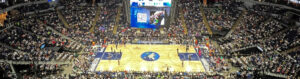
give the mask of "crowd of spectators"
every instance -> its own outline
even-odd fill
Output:
[[[246,14],[243,17],[235,32],[228,38],[224,38],[221,43],[221,47],[226,50],[230,49],[237,49],[253,45],[261,46],[261,47],[265,48],[266,51],[275,50],[282,51],[299,45],[296,43],[298,42],[299,34],[295,28],[289,28],[291,29],[285,31],[285,29],[289,27],[293,27],[293,25],[289,26],[286,25],[281,23],[278,19],[282,19],[280,18],[272,18],[272,16],[259,11],[248,10]],[[278,35],[278,32],[282,33],[281,34],[282,35]]]
[[[60,74],[63,70],[63,65],[51,64],[43,64],[39,65],[31,64],[29,67],[29,68],[22,70],[17,74],[23,75],[19,77],[25,79],[32,78],[43,78],[50,75],[55,74]]]
[[[296,74],[299,70],[300,65],[299,64],[299,55],[295,55],[293,56],[280,54],[274,53],[268,53],[264,54],[256,54],[244,57],[237,58],[239,57],[233,58],[231,59],[233,64],[240,66],[242,72],[238,72],[238,74],[242,75],[246,75],[248,73],[252,73],[250,74],[257,73],[259,73],[254,71],[258,71],[266,73],[269,73],[267,72],[273,73],[285,75],[289,76],[296,75]]]
[[[87,74],[72,74],[68,75],[66,74],[56,75],[52,75],[40,77],[41,78],[61,78],[65,79],[68,78],[72,79],[77,78],[83,79],[81,78],[102,78],[100,79],[107,78],[114,78],[129,79],[146,78],[172,78],[177,79],[188,78],[205,79],[205,78],[212,79],[225,79],[225,77],[221,75],[217,74],[213,75],[208,75],[205,73],[193,73],[179,72],[175,73],[163,72],[103,72],[99,74],[95,73]],[[32,78],[34,77],[26,76],[26,78]],[[236,78],[234,77],[228,77],[231,78]],[[233,76],[232,74],[231,76]]]
[[[200,8],[199,1],[192,1],[190,2],[186,0],[182,0],[179,4],[178,6],[180,11],[178,15],[184,15],[186,26],[188,30],[188,35],[191,36],[201,36],[201,34],[208,34],[207,28],[204,25],[203,20],[201,14]],[[174,28],[182,28],[181,18],[177,18],[176,20],[177,20],[174,24],[174,26],[178,26]],[[180,10],[181,8],[183,10]],[[176,30],[178,29],[173,29]],[[180,12],[181,11],[183,12]]]
[[[226,56],[225,58],[226,55],[222,54],[224,55],[221,55],[220,51],[218,51],[216,47],[214,45],[210,45],[209,48],[209,49],[198,48],[200,49],[197,51],[201,51],[201,57],[202,57],[209,63],[209,67],[210,69],[206,71],[218,72],[228,71],[231,68],[227,65],[230,64],[226,61],[225,60]]]
[[[223,47],[223,49],[229,50],[227,49],[241,48],[249,45],[253,45],[253,42],[256,42],[257,39],[253,38],[258,36],[254,35],[257,33],[252,34],[251,32],[257,31],[256,30],[256,29],[252,27],[254,27],[261,28],[257,26],[260,25],[258,24],[264,20],[264,19],[262,15],[258,15],[258,13],[250,11],[246,13],[243,17],[243,18],[238,26],[231,36],[228,38],[223,39],[224,42],[221,43],[221,47]]]
[[[226,0],[228,1],[222,1],[220,6],[210,7],[212,8],[207,8],[203,11],[206,11],[204,12],[207,17],[208,22],[212,30],[221,31],[226,31],[230,30],[233,25],[233,24],[242,13],[243,6],[242,8],[242,2],[238,2],[232,1]]]
[[[117,72],[89,73],[89,67],[94,59],[91,54],[81,54],[73,59],[74,55],[72,50],[77,50],[77,52],[83,49],[85,52],[91,52],[91,47],[95,41],[98,46],[106,41],[110,43],[127,43],[137,39],[145,41],[153,41],[166,40],[170,43],[177,44],[190,44],[194,43],[194,36],[200,36],[208,33],[207,29],[204,25],[200,8],[199,1],[194,1],[182,0],[177,6],[179,10],[178,12],[178,16],[183,15],[184,18],[179,17],[167,27],[163,27],[160,29],[138,29],[130,28],[125,19],[124,9],[118,9],[120,1],[109,1],[101,6],[89,6],[81,3],[81,1],[66,1],[66,3],[62,9],[55,8],[55,11],[51,11],[43,13],[36,12],[32,15],[21,15],[18,17],[9,17],[10,23],[14,27],[4,30],[1,34],[0,39],[2,43],[25,52],[18,52],[4,47],[0,47],[1,55],[0,54],[1,59],[17,61],[71,61],[74,74],[58,75],[52,75],[60,73],[62,66],[60,65],[53,65],[49,64],[37,65],[30,69],[38,69],[40,76],[56,78],[85,78],[89,77],[98,78],[224,78],[224,76],[216,75],[208,75],[205,73],[187,73],[181,72],[177,73],[159,72]],[[242,17],[235,32],[227,38],[223,38],[220,43],[223,50],[229,51],[233,49],[237,49],[252,45],[259,45],[267,51],[284,51],[300,45],[300,30],[293,28],[286,30],[284,29],[290,26],[284,26],[281,22],[281,17],[269,18],[273,16],[264,13],[274,9],[274,7],[264,6],[255,6],[254,9],[248,9],[241,5],[243,3],[230,1],[225,1],[218,7],[216,6],[204,7],[203,11],[207,18],[209,24],[214,31],[222,31],[231,29],[231,28],[238,17]],[[299,58],[298,54],[292,57],[273,53],[267,53],[265,54],[256,54],[246,57],[236,58],[232,60],[239,59],[235,61],[242,61],[241,73],[236,73],[234,77],[242,76],[244,78],[253,76],[255,70],[262,70],[274,73],[278,73],[288,75],[292,75],[299,70]],[[209,63],[210,67],[213,72],[220,72],[229,70],[228,63],[220,54],[215,45],[209,45],[208,50],[202,54]],[[27,12],[44,9],[43,7],[49,7],[49,5],[32,5],[20,8],[19,12]],[[8,63],[0,63],[2,70],[10,70]],[[98,9],[101,10],[99,14],[98,21],[95,22],[95,27],[92,26],[97,13]],[[66,27],[59,17],[60,13],[69,25]],[[112,35],[114,27],[118,27],[116,36]],[[33,75],[22,73],[24,78],[32,77]],[[238,10],[242,6],[247,12],[243,15],[242,10]],[[55,47],[63,48],[63,51],[53,50]],[[187,27],[188,34],[184,36],[184,28]],[[120,16],[119,23],[116,23],[116,16]],[[65,39],[62,35],[69,37],[75,40]],[[62,34],[60,35],[49,28],[52,28]],[[90,31],[91,28],[95,28],[93,32]],[[280,32],[280,35],[273,35]],[[87,46],[84,50],[82,46]],[[247,69],[250,65],[251,69]],[[120,10],[120,15],[117,14]],[[10,72],[5,73],[10,75]],[[203,41],[198,44],[202,44]]]
[[[1,60],[23,61],[25,62],[28,61],[71,61],[73,57],[73,53],[67,50],[81,50],[75,46],[79,46],[72,41],[64,38],[60,36],[56,33],[47,28],[45,25],[48,25],[46,21],[55,21],[55,20],[48,17],[54,16],[52,11],[49,13],[37,13],[26,15],[27,14],[22,14],[14,16],[9,16],[9,22],[8,24],[13,26],[13,27],[6,29],[1,32],[1,43],[2,43],[17,50],[24,51],[22,52],[17,52],[17,51],[1,47]],[[24,75],[24,79],[34,75],[33,73],[26,73],[31,72],[30,70],[35,70],[37,72],[41,72],[37,74],[41,77],[50,74],[56,74],[56,72],[61,70],[62,67],[60,65],[50,64],[34,65],[34,62],[29,69],[21,70],[22,71],[27,71],[27,72],[19,72],[21,73],[19,74]],[[65,51],[57,51],[61,49]],[[31,7],[37,7],[35,6],[28,6]],[[28,8],[24,7],[25,8],[29,10]],[[26,18],[27,19],[22,19],[22,18]]]

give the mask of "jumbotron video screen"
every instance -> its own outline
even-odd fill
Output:
[[[171,0],[130,0],[130,9],[131,27],[140,28],[148,28],[155,29],[160,27],[161,26],[165,25],[165,20],[166,22],[169,16],[170,16]]]

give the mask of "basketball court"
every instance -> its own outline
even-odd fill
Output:
[[[186,49],[187,46],[183,45],[164,45],[156,44],[152,45],[146,44],[135,44],[119,45],[117,46],[113,44],[111,44],[106,47],[105,52],[98,52],[96,57],[100,58],[100,60],[95,70],[95,71],[99,72],[106,71],[157,71],[159,72],[164,71],[185,72],[205,72],[205,70],[200,59],[195,50],[193,46],[189,46],[189,47],[190,48]],[[177,51],[178,48],[179,54]]]

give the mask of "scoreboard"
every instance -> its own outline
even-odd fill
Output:
[[[160,7],[171,7],[171,0],[130,0],[130,3],[131,5],[136,3],[140,6],[145,6]]]
[[[130,23],[131,27],[140,28],[150,28],[155,29],[161,27],[159,26],[164,26],[166,21],[168,21],[168,17],[170,16],[170,11],[172,4],[171,5],[171,0],[130,0]]]

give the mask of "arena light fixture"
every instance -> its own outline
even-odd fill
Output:
[[[141,67],[140,70],[143,71],[147,71],[147,68],[145,67]]]
[[[189,72],[190,72],[192,68],[189,66],[187,68],[186,66],[186,71]]]
[[[154,67],[154,71],[157,72],[159,71],[158,67]]]
[[[130,66],[127,66],[126,69],[128,71],[130,71]]]
[[[113,68],[113,66],[110,66],[109,69],[111,72]]]
[[[100,71],[103,71],[103,67],[100,67]]]
[[[174,68],[171,67],[170,70],[172,73],[174,70]]]

